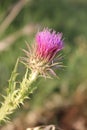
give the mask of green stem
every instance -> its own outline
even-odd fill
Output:
[[[13,112],[20,104],[21,102],[23,104],[24,99],[28,98],[29,93],[32,91],[32,87],[31,86],[34,81],[36,81],[36,80],[38,76],[38,72],[37,71],[35,72],[36,71],[32,72],[28,77],[28,71],[25,75],[25,76],[20,84],[20,88],[11,93],[8,94],[5,98],[5,100],[0,109],[0,122],[4,121],[8,119],[8,115],[12,113],[13,113]]]

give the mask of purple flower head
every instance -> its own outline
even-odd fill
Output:
[[[61,60],[61,56],[59,55],[55,58],[56,55],[58,52],[62,50],[64,45],[63,45],[64,43],[62,37],[62,33],[56,33],[56,31],[48,29],[48,28],[45,29],[44,30],[37,33],[35,39],[36,43],[35,41],[35,46],[29,47],[31,46],[27,45],[28,47],[28,51],[24,50],[24,51],[26,55],[26,57],[22,59],[26,62],[26,65],[32,70],[30,71],[35,71],[37,70],[39,74],[45,77],[49,77],[49,72],[54,75],[55,75],[55,73],[53,69],[54,65],[56,67],[62,67],[62,65],[60,61]],[[55,59],[54,61],[54,57]]]
[[[49,61],[53,59],[53,58],[57,53],[58,52],[63,49],[63,44],[62,33],[57,33],[54,31],[48,29],[44,29],[43,31],[37,33],[36,36],[36,54],[39,58],[44,59]]]

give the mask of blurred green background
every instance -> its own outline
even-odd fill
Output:
[[[65,42],[64,49],[62,53],[63,57],[63,63],[65,67],[63,69],[57,70],[56,71],[59,77],[59,79],[53,78],[55,79],[40,79],[37,84],[38,88],[31,97],[31,101],[27,100],[30,104],[31,108],[35,108],[44,105],[52,96],[57,95],[57,101],[58,105],[65,104],[67,104],[67,102],[75,101],[77,97],[77,93],[83,93],[83,91],[87,92],[87,36],[87,0],[26,0],[28,1],[20,0],[0,0],[0,93],[4,93],[4,89],[6,89],[8,85],[8,81],[15,64],[18,57],[23,56],[24,56],[24,54],[21,49],[22,48],[26,48],[26,46],[25,41],[26,41],[30,44],[32,44],[34,40],[34,37],[37,31],[45,27],[48,27],[63,33],[64,40]],[[18,71],[22,77],[23,76],[25,69],[20,63],[18,70]],[[79,101],[81,97],[80,96]]]

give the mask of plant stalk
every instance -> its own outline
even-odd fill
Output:
[[[28,77],[28,73],[27,71],[21,83],[20,84],[20,88],[16,90],[15,91],[10,93],[5,97],[3,98],[5,99],[3,104],[2,102],[2,105],[0,109],[0,123],[3,121],[5,121],[9,119],[8,116],[9,115],[12,113],[13,113],[14,110],[19,106],[21,105],[19,104],[23,104],[24,99],[28,98],[29,92],[30,94],[33,90],[31,85],[35,82],[38,76],[38,72],[36,71],[32,72],[31,73]]]

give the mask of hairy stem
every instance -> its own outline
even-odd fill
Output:
[[[0,109],[0,122],[4,121],[8,119],[9,119],[8,116],[9,114],[13,113],[13,111],[21,104],[19,103],[23,104],[24,99],[28,98],[29,92],[30,94],[33,90],[32,86],[30,85],[32,85],[35,80],[36,82],[36,80],[38,76],[38,72],[36,71],[32,72],[28,77],[28,73],[27,71],[21,83],[20,84],[20,88],[14,91],[15,92],[10,92],[5,98],[5,100]]]

